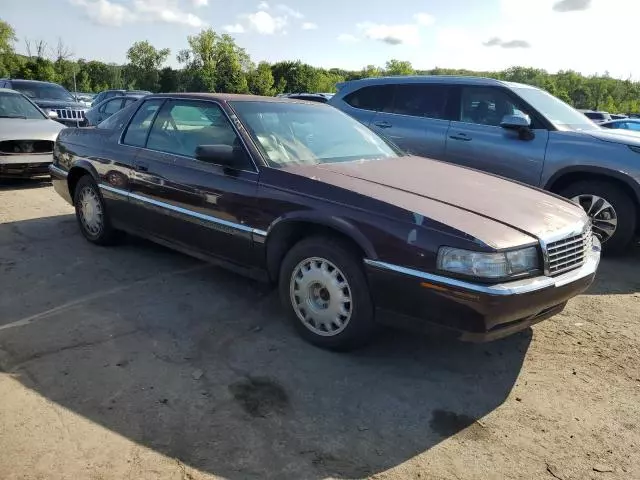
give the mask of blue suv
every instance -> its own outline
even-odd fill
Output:
[[[638,232],[640,205],[640,135],[633,132],[606,130],[598,126],[584,115],[545,91],[531,86],[485,78],[442,76],[413,76],[362,79],[338,84],[338,90],[329,103],[385,136],[408,152],[485,171],[548,190],[571,199],[582,206],[592,219],[593,229],[609,252],[625,250]],[[553,212],[541,203],[540,210],[552,216]],[[505,198],[505,209],[510,199]]]

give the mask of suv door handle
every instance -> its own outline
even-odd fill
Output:
[[[460,133],[454,135],[450,135],[449,138],[454,140],[465,141],[470,141],[473,139],[470,137],[465,133],[460,132]]]
[[[377,121],[379,122],[374,122],[374,125],[380,128],[386,129],[387,128],[391,128],[392,126],[393,125],[386,121]]]
[[[135,166],[135,169],[142,172],[147,172],[148,170],[148,164],[143,162],[137,162]]]

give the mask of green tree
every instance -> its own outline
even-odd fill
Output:
[[[14,50],[14,44],[17,40],[14,30],[11,25],[1,19],[0,20],[0,76],[5,76],[9,75],[11,70],[15,67],[16,62]]]
[[[53,82],[57,81],[57,75],[53,64],[50,60],[42,58],[29,58],[18,66],[15,72],[15,76],[19,78],[38,80]]]
[[[214,59],[217,73],[216,84],[216,91],[228,93],[248,93],[247,74],[251,63],[248,55],[245,50],[237,46],[234,39],[230,35],[224,34],[218,40],[215,47]]]
[[[257,67],[250,72],[247,79],[250,92],[257,95],[272,96],[276,93],[274,86],[275,81],[272,73],[271,66],[266,62],[260,62]]]
[[[158,50],[147,41],[140,41],[134,43],[127,52],[127,59],[129,60],[128,69],[128,77],[133,81],[137,88],[141,89],[154,91],[158,89],[159,74],[158,70],[166,60],[171,52],[168,48]]]
[[[392,59],[386,62],[385,73],[390,76],[413,75],[414,71],[411,62],[407,61],[401,61],[396,59]]]
[[[170,67],[165,67],[160,71],[159,76],[159,92],[175,92],[179,91],[180,87],[180,75],[178,71]]]
[[[193,91],[199,91],[216,92],[216,66],[215,57],[216,47],[219,37],[215,31],[209,28],[200,32],[198,35],[190,36],[188,38],[189,49],[181,50],[177,57],[179,62],[185,64],[185,72],[184,79],[187,85],[187,89]]]

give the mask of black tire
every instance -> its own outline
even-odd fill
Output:
[[[111,222],[109,218],[105,203],[98,186],[90,175],[85,175],[79,179],[76,185],[74,193],[74,205],[76,213],[76,218],[83,236],[89,241],[95,244],[105,246],[114,244],[117,239],[117,231],[113,229]],[[101,226],[98,231],[91,231],[87,226],[83,220],[81,208],[81,198],[85,192],[90,192],[95,198],[98,203],[101,210],[102,221]]]
[[[297,331],[304,339],[312,344],[325,349],[337,351],[347,351],[363,346],[371,340],[376,330],[376,325],[374,319],[374,308],[365,274],[362,265],[362,255],[354,248],[346,242],[330,236],[315,236],[303,240],[298,243],[287,253],[280,267],[279,282],[279,291],[283,306]],[[323,336],[315,332],[303,322],[296,312],[290,292],[292,277],[297,266],[305,260],[312,258],[318,258],[325,259],[335,266],[345,278],[349,288],[351,300],[349,304],[351,315],[343,330],[331,336]]]
[[[558,193],[563,196],[571,199],[579,195],[596,195],[604,199],[612,205],[618,217],[618,222],[616,230],[613,235],[606,241],[602,244],[604,252],[614,254],[623,252],[630,246],[635,234],[638,215],[637,209],[634,202],[620,187],[615,184],[610,182],[593,180],[594,181],[581,181],[571,184]]]

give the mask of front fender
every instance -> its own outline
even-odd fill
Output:
[[[342,218],[333,216],[329,217],[319,212],[309,211],[303,211],[299,212],[290,212],[281,216],[272,222],[268,228],[266,239],[268,244],[269,238],[273,238],[280,228],[285,228],[293,223],[309,223],[336,230],[350,238],[364,251],[368,258],[374,259],[377,258],[376,252],[370,240],[352,223]]]

